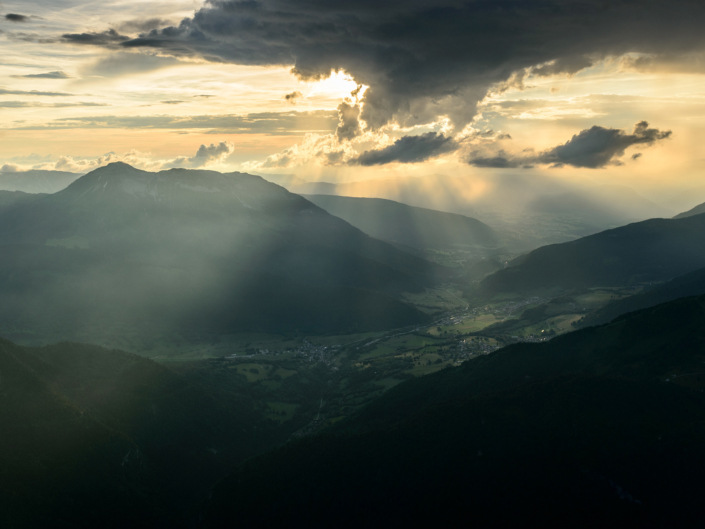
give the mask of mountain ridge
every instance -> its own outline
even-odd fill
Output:
[[[426,320],[425,315],[401,301],[400,293],[418,291],[449,274],[444,268],[370,237],[301,197],[256,175],[180,169],[149,173],[118,162],[88,173],[60,192],[0,209],[0,238],[6,257],[0,264],[5,280],[0,282],[5,302],[0,304],[0,323],[19,327],[26,320],[56,321],[56,328],[101,328],[118,313],[125,322],[140,314],[181,327],[218,326],[223,333],[239,328],[279,330],[345,330],[399,327]]]
[[[580,288],[622,286],[647,282],[668,280],[705,266],[705,215],[679,219],[652,219],[605,231],[573,241],[541,247],[518,259],[510,266],[485,278],[478,287],[478,294],[485,296],[491,296],[500,293],[546,290],[566,290]]]

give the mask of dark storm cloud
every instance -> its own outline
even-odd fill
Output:
[[[343,102],[338,106],[339,122],[336,132],[339,141],[349,140],[361,134],[360,115],[360,108],[359,104],[351,104],[347,102]]]
[[[66,36],[64,40],[78,44],[97,44],[109,47],[158,49],[163,55],[203,57],[208,60],[253,65],[294,65],[294,73],[307,80],[325,77],[333,70],[345,69],[358,82],[369,86],[362,99],[364,106],[359,118],[375,129],[391,121],[406,127],[430,122],[447,115],[458,129],[469,122],[477,113],[477,104],[492,87],[521,87],[527,69],[533,68],[534,75],[572,74],[606,56],[617,56],[632,52],[676,55],[705,49],[705,32],[701,31],[705,13],[705,3],[700,0],[674,0],[666,4],[661,0],[474,0],[338,0],[207,0],[204,7],[178,25],[154,29],[129,38],[115,32]]]
[[[130,38],[120,34],[115,29],[111,29],[106,31],[97,33],[63,34],[61,38],[64,42],[73,44],[101,46],[106,47],[113,47],[130,40]]]
[[[650,128],[646,120],[635,124],[633,132],[629,134],[622,130],[597,126],[581,131],[564,144],[535,154],[511,155],[502,150],[494,155],[484,155],[477,153],[471,153],[467,159],[468,163],[477,167],[485,167],[506,168],[528,166],[535,164],[549,165],[559,167],[567,165],[575,167],[588,168],[600,168],[610,165],[622,165],[620,159],[624,154],[626,149],[635,145],[649,146],[660,140],[669,138],[673,132]],[[632,156],[633,161],[642,155],[639,153]]]
[[[14,78],[19,78],[42,79],[68,79],[73,78],[64,72],[60,71],[52,71],[54,72],[49,72],[37,74],[17,75],[11,76]]]
[[[382,149],[366,151],[357,158],[347,162],[351,165],[358,165],[367,166],[388,164],[393,162],[406,163],[414,163],[421,162],[440,155],[457,150],[458,145],[452,138],[432,132],[419,135],[402,137],[393,144]]]
[[[11,22],[16,22],[20,23],[29,21],[30,17],[25,15],[17,14],[10,13],[5,15],[5,19]]]
[[[285,95],[284,98],[287,102],[293,105],[295,105],[298,101],[300,99],[304,96],[303,95],[300,91],[295,91]]]

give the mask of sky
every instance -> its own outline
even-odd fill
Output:
[[[494,172],[549,175],[571,181],[629,185],[653,199],[703,186],[705,126],[705,31],[705,6],[696,1],[570,0],[339,0],[100,0],[0,1],[0,165],[5,172],[35,168],[85,172],[118,159],[148,170],[182,167],[297,175],[307,180],[350,181],[406,175],[453,174],[491,176]]]

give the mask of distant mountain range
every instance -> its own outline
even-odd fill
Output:
[[[297,441],[246,462],[216,488],[205,517],[205,528],[230,527],[233,519],[246,526],[335,526],[342,519],[348,527],[429,526],[522,526],[539,520],[548,527],[571,525],[594,526],[609,520],[610,525],[695,527],[700,523],[705,465],[705,409],[703,360],[705,356],[705,297],[682,299],[622,317],[611,324],[569,333],[542,344],[518,344],[452,368],[398,385],[348,419],[339,422],[323,434]]]
[[[0,321],[4,335],[19,338],[24,331],[55,339],[80,336],[83,331],[104,335],[119,327],[149,333],[177,328],[183,334],[222,333],[250,330],[320,332],[386,329],[424,321],[427,316],[398,300],[402,292],[417,291],[447,276],[446,270],[368,236],[301,197],[256,176],[175,169],[152,174],[118,162],[85,175],[59,193],[29,197],[17,195],[0,209],[0,272]]]
[[[385,199],[343,197],[327,195],[305,195],[305,198],[330,213],[342,219],[375,238],[419,249],[469,249],[475,247],[480,255],[484,249],[497,248],[500,244],[499,238],[492,228],[475,219],[465,216],[416,207]]]
[[[305,195],[331,195],[364,198],[382,198],[418,207],[459,214],[478,219],[490,226],[517,250],[528,250],[547,244],[571,240],[631,222],[660,217],[670,217],[676,212],[645,199],[631,188],[614,185],[609,186],[579,185],[560,179],[540,175],[494,174],[490,177],[431,175],[418,177],[404,176],[343,183],[318,182],[283,184],[293,192]]]
[[[42,170],[30,170],[19,172],[0,172],[0,190],[13,191],[20,191],[28,193],[55,193],[65,188],[70,184],[81,176],[80,174],[60,171]]]
[[[677,219],[653,219],[609,230],[574,241],[543,247],[517,259],[504,269],[498,271],[484,279],[479,285],[478,294],[485,296],[490,296],[501,293],[511,293],[544,290],[548,292],[578,288],[620,286],[669,280],[677,276],[705,267],[705,215]]]

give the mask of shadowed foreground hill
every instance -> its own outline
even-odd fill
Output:
[[[705,340],[705,297],[679,300],[625,316],[608,325],[573,332],[543,344],[519,344],[441,372],[401,384],[354,416],[326,433],[294,443],[247,462],[217,487],[206,518],[206,527],[228,527],[235,518],[245,527],[304,526],[381,527],[404,524],[417,527],[448,525],[514,526],[540,524],[547,526],[695,525],[700,522],[705,454],[702,449],[705,438]]]
[[[240,393],[211,391],[187,376],[138,356],[93,346],[67,343],[39,348],[25,348],[0,339],[0,497],[0,526],[11,527],[186,527],[196,503],[202,500],[210,489],[235,463],[290,435],[263,417],[253,400]]]
[[[705,266],[705,214],[681,219],[653,219],[606,231],[570,242],[542,247],[517,260],[514,264],[487,277],[479,284],[478,293],[484,296],[506,293],[583,288],[601,286],[621,286],[651,281],[665,281]]]
[[[366,233],[376,238],[420,249],[433,249],[466,248],[474,246],[494,248],[499,245],[498,237],[490,227],[475,219],[461,215],[414,207],[387,199],[342,197],[326,195],[306,195],[305,198],[332,214],[342,219]]]
[[[439,267],[371,237],[287,190],[249,174],[178,170],[148,173],[118,162],[85,175],[61,192],[28,200],[13,199],[0,210],[0,330],[12,337],[12,329],[27,330],[54,338],[79,338],[84,330],[93,338],[121,327],[149,334],[177,329],[184,334],[228,333],[246,330],[321,332],[386,329],[425,321],[425,315],[399,301],[401,292],[418,291],[447,274]]]

